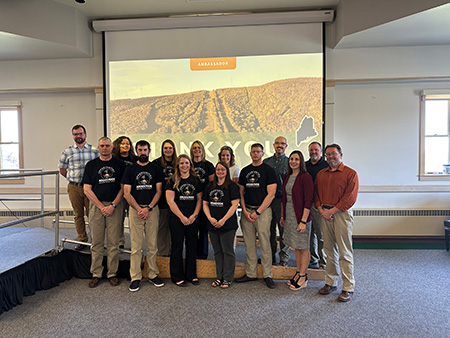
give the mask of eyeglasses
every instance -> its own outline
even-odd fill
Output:
[[[84,132],[80,132],[82,133],[72,133],[73,136],[80,136],[84,135]]]
[[[218,171],[223,172],[221,171],[226,171],[226,169],[224,168],[217,168],[214,170]]]
[[[340,154],[338,152],[335,152],[331,153],[326,153],[325,156],[328,157],[333,156],[337,156]]]

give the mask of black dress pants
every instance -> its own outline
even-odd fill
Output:
[[[197,278],[196,269],[197,248],[198,234],[198,219],[192,225],[185,226],[176,215],[171,212],[169,224],[172,246],[170,260],[170,268],[171,280],[175,283],[184,280],[190,281]],[[183,244],[185,244],[186,249],[185,262],[185,266],[183,266]]]

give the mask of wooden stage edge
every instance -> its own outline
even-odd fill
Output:
[[[197,274],[198,278],[216,278],[216,266],[214,260],[197,260]],[[296,268],[294,267],[290,267],[272,266],[272,278],[278,280],[288,280],[295,274]],[[170,278],[169,257],[157,257],[157,265],[160,272],[158,277],[165,278]],[[325,280],[325,271],[317,269],[307,269],[308,279],[313,280]],[[236,263],[235,278],[243,276],[245,273],[245,263]],[[257,266],[257,277],[261,279],[263,278],[262,267],[259,263]],[[145,259],[145,262],[143,272],[143,276],[147,276],[147,264]]]

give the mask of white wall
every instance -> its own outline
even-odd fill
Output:
[[[335,85],[328,87],[326,121],[326,143],[335,142],[343,147],[345,163],[357,170],[360,179],[361,189],[355,209],[421,209],[448,210],[450,205],[449,181],[418,181],[419,165],[420,119],[420,90],[432,88],[450,88],[450,66],[448,62],[450,46],[420,47],[376,48],[328,50],[328,80],[335,80]],[[424,217],[360,217],[356,219],[354,234],[366,235],[443,235],[442,217],[428,217],[424,225]],[[431,185],[435,186],[433,192],[422,192],[424,188]]]

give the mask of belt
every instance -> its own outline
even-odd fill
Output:
[[[73,182],[69,182],[69,184],[81,187],[84,185],[81,183]]]
[[[260,207],[259,206],[255,206],[245,205],[246,208],[252,210],[256,210]]]
[[[321,207],[325,209],[331,209],[335,206],[331,205],[322,204]]]

